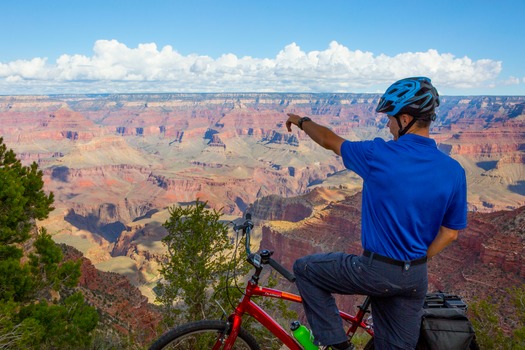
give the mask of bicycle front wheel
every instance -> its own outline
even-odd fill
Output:
[[[227,322],[218,320],[203,320],[182,325],[174,328],[165,333],[150,346],[149,350],[173,349],[182,350],[196,350],[221,349],[224,342],[228,337],[229,324]],[[261,350],[253,336],[241,328],[234,345],[233,350]]]

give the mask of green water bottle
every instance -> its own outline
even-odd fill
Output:
[[[305,350],[318,350],[318,346],[313,343],[313,336],[308,328],[300,323],[299,321],[292,322],[290,327],[292,331],[294,338],[302,345]]]

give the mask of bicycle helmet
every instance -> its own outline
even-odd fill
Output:
[[[400,129],[399,136],[404,135],[409,128],[415,123],[416,119],[426,117],[433,121],[436,117],[434,112],[435,108],[439,106],[440,102],[438,92],[432,84],[430,79],[426,77],[413,77],[400,80],[396,82],[389,87],[381,98],[375,112],[381,113],[385,113],[396,118]],[[398,117],[405,113],[410,115],[414,118],[404,130]]]

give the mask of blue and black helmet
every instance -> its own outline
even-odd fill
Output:
[[[435,120],[434,110],[440,103],[438,92],[432,84],[430,79],[426,77],[411,77],[397,81],[389,87],[381,98],[375,112],[381,113],[385,113],[391,116],[397,116],[401,114],[406,113],[416,118],[425,117]]]

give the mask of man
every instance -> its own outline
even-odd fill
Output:
[[[298,259],[294,265],[297,286],[302,297],[306,314],[317,344],[330,346],[334,349],[350,349],[332,293],[370,295],[372,299],[372,312],[375,333],[374,342],[376,349],[414,349],[418,339],[422,308],[427,289],[427,258],[432,258],[457,238],[458,230],[466,228],[466,185],[465,172],[458,162],[438,150],[435,141],[429,137],[430,122],[436,119],[435,109],[439,104],[439,95],[429,79],[424,77],[413,77],[394,82],[380,99],[376,112],[387,114],[389,128],[395,140],[387,141],[378,138],[369,141],[351,142],[342,138],[327,128],[316,123],[309,118],[290,113],[286,125],[289,132],[294,124],[304,131],[315,142],[341,156],[345,166],[363,178],[362,205],[362,235],[363,255],[353,255],[342,253],[315,254]]]

